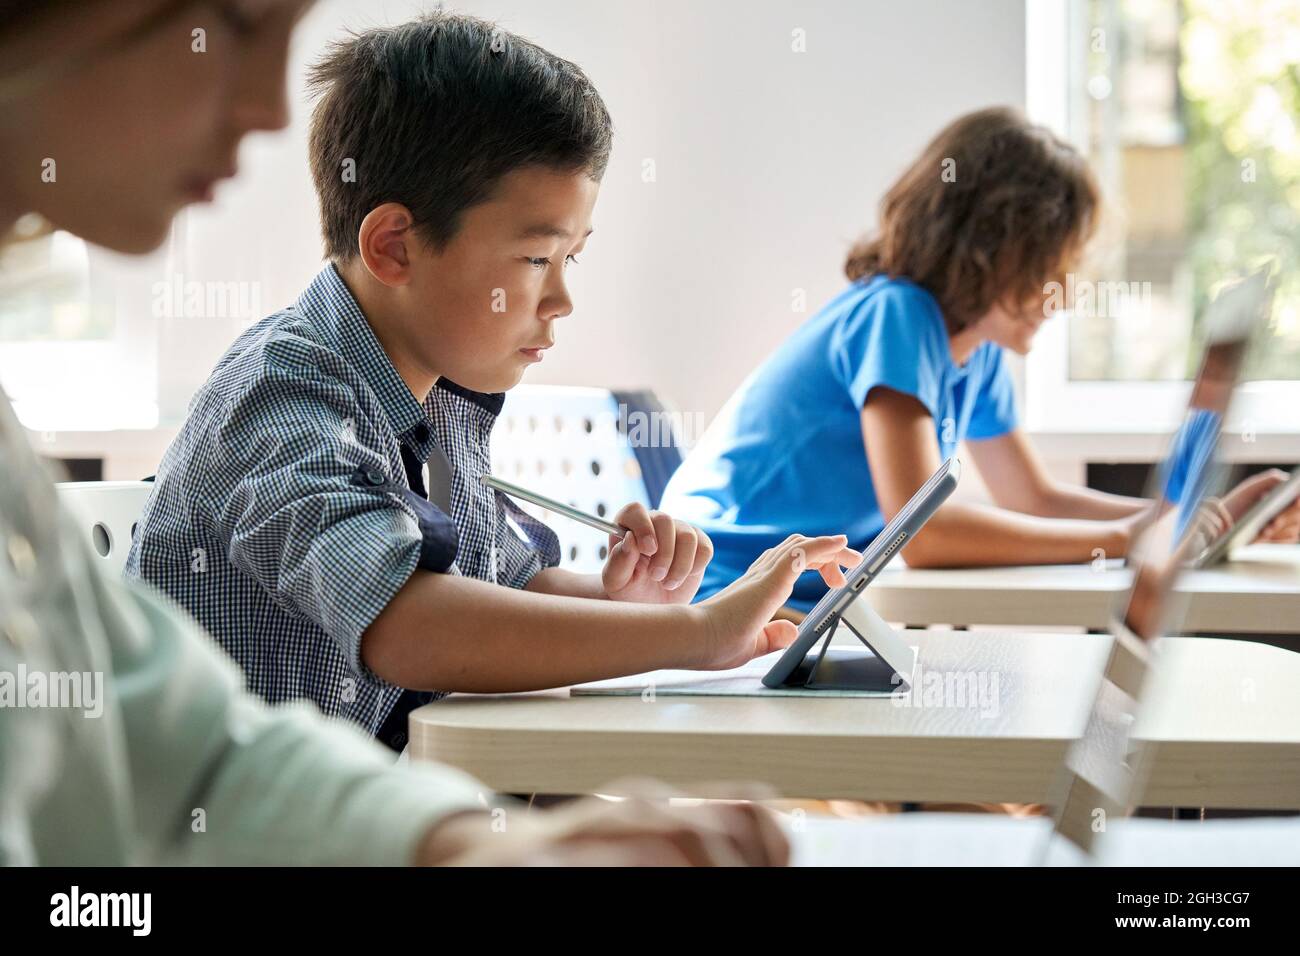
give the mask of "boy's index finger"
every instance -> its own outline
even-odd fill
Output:
[[[846,536],[842,534],[833,536],[823,536],[812,538],[800,535],[791,537],[781,550],[785,559],[782,563],[787,565],[798,575],[809,569],[819,568],[828,563],[833,562],[844,547]]]
[[[791,543],[789,547],[791,553],[799,552],[811,564],[821,563],[835,559],[841,553],[846,550],[845,546],[846,536],[841,534],[833,536],[823,536],[812,538],[806,537]]]

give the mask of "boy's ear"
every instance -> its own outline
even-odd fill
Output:
[[[409,282],[412,247],[418,240],[413,231],[413,217],[404,205],[393,202],[378,205],[366,215],[361,224],[358,237],[360,256],[368,272],[384,285],[401,286]]]

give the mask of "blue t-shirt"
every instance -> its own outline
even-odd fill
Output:
[[[988,439],[1008,432],[1017,424],[1013,384],[998,345],[982,343],[962,367],[952,360],[945,323],[935,298],[911,281],[877,276],[853,283],[803,325],[735,392],[669,483],[660,507],[675,517],[699,525],[712,539],[716,552],[704,576],[697,600],[708,597],[740,576],[758,555],[795,532],[811,535],[846,533],[851,547],[862,549],[883,529],[884,521],[871,480],[861,427],[861,410],[872,387],[884,386],[919,399],[933,417],[942,458],[951,457],[962,439]],[[820,576],[812,570],[799,578],[790,605],[808,610],[826,590]]]

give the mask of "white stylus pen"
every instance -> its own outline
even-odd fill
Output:
[[[484,474],[481,478],[482,482],[493,488],[512,496],[529,502],[598,530],[620,537],[624,536],[631,530],[615,524],[567,505],[490,475]]]

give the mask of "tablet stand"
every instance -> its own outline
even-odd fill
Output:
[[[810,650],[783,685],[787,687],[802,687],[812,690],[852,690],[890,693],[909,688],[914,661],[913,651],[892,628],[864,600],[855,600],[834,617],[818,647]],[[832,648],[831,643],[840,626],[846,627],[871,654],[864,654],[861,648]]]

